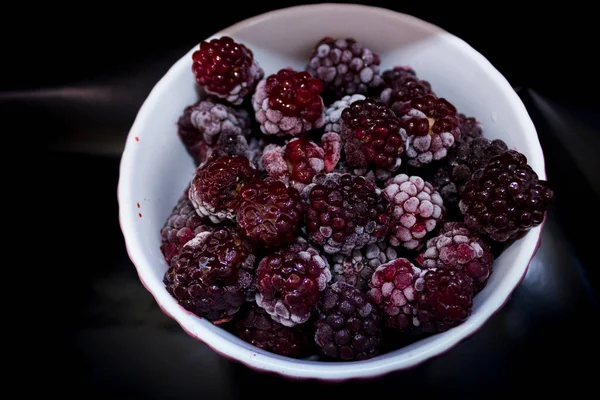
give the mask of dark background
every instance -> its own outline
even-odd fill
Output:
[[[558,196],[548,215],[541,246],[524,281],[507,304],[478,333],[449,352],[410,371],[392,374],[372,382],[319,385],[311,382],[291,383],[278,377],[261,375],[220,357],[184,333],[177,324],[162,313],[137,279],[136,271],[127,256],[117,218],[116,189],[120,157],[126,135],[143,100],[167,68],[201,40],[241,19],[296,3],[257,4],[216,2],[210,10],[201,2],[190,3],[171,1],[151,6],[148,2],[127,10],[123,4],[95,3],[66,7],[56,4],[35,6],[35,12],[26,12],[18,31],[6,32],[0,88],[0,117],[6,131],[18,132],[10,138],[41,153],[37,163],[17,168],[27,174],[32,167],[43,185],[50,231],[45,241],[61,267],[59,275],[42,266],[34,270],[45,288],[52,287],[52,296],[38,296],[33,300],[43,311],[39,318],[47,318],[57,339],[44,345],[44,359],[53,361],[43,375],[61,393],[118,398],[246,398],[271,395],[280,399],[296,392],[303,396],[347,396],[362,388],[368,396],[430,396],[457,398],[512,395],[526,391],[539,396],[565,390],[574,395],[593,389],[596,370],[594,357],[600,354],[595,327],[599,321],[597,251],[600,196],[600,120],[598,92],[596,16],[573,2],[564,7],[522,10],[522,5],[482,2],[475,7],[448,1],[441,6],[425,2],[360,2],[408,13],[438,25],[470,43],[503,73],[521,96],[536,125],[547,162],[547,173]]]

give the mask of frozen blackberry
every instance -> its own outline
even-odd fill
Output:
[[[471,315],[473,292],[473,281],[465,272],[459,270],[443,268],[426,270],[419,285],[416,295],[416,315],[413,321],[416,330],[423,333],[436,333],[445,331],[462,323]]]
[[[359,94],[355,94],[353,95],[348,95],[336,101],[330,106],[325,110],[324,114],[325,124],[324,128],[324,132],[331,132],[340,133],[340,120],[343,110],[350,106],[354,102],[360,100],[365,100],[366,96]]]
[[[214,224],[227,220],[235,221],[235,210],[240,200],[240,190],[244,184],[252,182],[258,179],[258,171],[251,166],[248,159],[242,156],[213,158],[197,169],[191,183],[189,191],[189,198],[199,215],[208,217]]]
[[[253,303],[236,316],[235,327],[235,332],[241,339],[263,350],[287,357],[300,357],[308,354],[308,350],[312,339],[310,331],[306,325],[296,325],[292,327],[285,326],[273,320],[265,310]]]
[[[307,72],[297,72],[290,69],[282,69],[278,72],[260,81],[252,98],[252,103],[256,119],[260,125],[260,129],[265,135],[288,136],[295,136],[316,128],[321,128],[324,124],[323,112],[324,104],[321,95],[324,86],[321,81],[314,78]]]
[[[331,277],[328,261],[313,247],[304,238],[299,238],[296,242],[263,258],[259,264],[256,274],[257,284],[256,303],[265,310],[276,321],[286,326],[292,326],[306,322],[310,317],[311,312],[314,308]]]
[[[300,233],[300,226],[303,219],[303,207],[299,193],[296,189],[289,187],[279,181],[258,181],[246,184],[239,190],[239,201],[236,211],[236,220],[239,231],[256,246],[267,249],[277,248],[283,245],[291,244]]]
[[[460,195],[464,189],[465,184],[471,179],[473,172],[484,166],[491,157],[502,153],[509,149],[502,140],[498,139],[491,141],[483,137],[478,137],[474,138],[467,136],[458,141],[454,147],[450,149],[447,158],[447,162],[440,166],[435,172],[432,179],[432,184],[438,191],[442,197],[445,205],[449,212],[460,215],[458,211],[458,203]]]
[[[264,72],[254,57],[252,51],[242,44],[235,42],[232,38],[226,36],[208,41],[203,41],[192,56],[193,63],[192,68],[197,82],[206,92],[222,99],[234,105],[240,105],[243,101],[254,89],[256,83],[263,78]]]
[[[338,99],[346,95],[361,94],[368,94],[370,90],[381,86],[382,80],[379,74],[380,56],[351,38],[339,39],[324,37],[316,46],[306,69],[313,76],[324,82],[326,86],[326,91]]]
[[[332,256],[332,265],[333,281],[340,282],[344,282],[364,292],[368,291],[371,278],[376,268],[383,264],[396,259],[398,256],[397,251],[392,247],[387,246],[384,242],[377,242],[369,245],[359,250],[353,250],[349,256],[341,254],[336,254]]]
[[[324,167],[325,152],[323,148],[305,138],[295,138],[282,146],[271,144],[266,147],[261,159],[261,165],[270,177],[280,181],[301,191],[305,186],[311,182],[313,177],[318,173],[323,171]]]
[[[545,180],[539,180],[537,174],[527,163],[527,158],[522,154],[514,150],[509,150],[491,158],[485,166],[474,172],[471,180],[466,184],[459,203],[460,210],[463,214],[466,225],[479,233],[487,235],[494,241],[501,242],[516,238],[521,234],[540,224],[553,198],[553,193]]]
[[[160,249],[168,265],[176,262],[182,247],[199,233],[211,230],[211,227],[205,224],[202,218],[198,214],[189,199],[186,190],[172,210],[171,214],[165,222],[160,232],[162,240]]]
[[[404,103],[395,102],[391,109],[400,117],[403,127],[408,135],[408,142],[406,150],[407,163],[413,167],[420,167],[433,161],[441,160],[447,156],[448,151],[461,136],[460,128],[456,108],[444,98],[438,98],[433,95],[426,95]]]
[[[235,156],[242,156],[247,158],[252,166],[256,168],[262,154],[263,148],[262,143],[254,137],[249,140],[242,135],[230,132],[222,132],[215,146],[211,146],[211,148],[208,159],[213,157],[215,158]]]
[[[402,246],[411,250],[417,250],[422,247],[426,239],[426,235],[434,230],[442,220],[444,216],[444,207],[442,198],[430,183],[417,176],[409,176],[405,174],[400,174],[386,182],[381,196],[389,203],[387,211],[390,221],[390,234],[388,240],[392,246]]]
[[[391,70],[385,71],[382,75],[386,87],[381,93],[380,98],[382,102],[388,105],[397,107],[406,102],[430,94],[434,95],[429,82],[419,79],[413,69],[409,67],[395,67]]]
[[[368,297],[374,304],[380,308],[385,318],[385,326],[401,332],[408,331],[414,326],[414,320],[416,313],[416,308],[415,308],[417,292],[421,289],[423,282],[423,271],[414,265],[407,258],[399,258],[377,267],[369,283],[370,289],[368,293]]]
[[[226,132],[230,132],[246,136],[250,135],[250,118],[248,112],[243,109],[237,109],[228,105],[220,103],[211,98],[207,98],[199,102],[192,107],[190,115],[190,119],[191,123],[202,136],[203,140],[210,145],[215,145],[217,142],[221,133]]]
[[[342,282],[336,282],[328,287],[324,293],[317,307],[318,313],[316,325],[315,341],[321,352],[329,357],[345,361],[355,361],[369,359],[379,354],[382,338],[381,319],[378,311],[364,294],[354,287]]]
[[[480,238],[478,234],[470,230],[463,223],[455,222],[448,222],[444,224],[439,235],[427,241],[426,250],[418,256],[415,262],[425,269],[440,268],[447,268],[459,270],[464,272],[473,279],[474,288],[475,294],[484,288],[491,273],[493,264],[494,258],[489,246]]]
[[[164,281],[167,291],[187,310],[216,324],[230,321],[251,294],[255,259],[250,245],[232,230],[225,228],[220,228],[210,232],[202,232],[184,245],[181,251],[177,262],[168,269],[164,277]]]
[[[394,171],[398,169],[401,163],[401,157],[404,152],[406,144],[406,135],[400,126],[400,122],[391,109],[373,97],[368,99],[355,101],[348,107],[343,110],[341,118],[341,136],[344,143],[345,158],[348,166],[355,168],[370,167]]]
[[[359,249],[372,243],[383,240],[387,232],[387,218],[384,205],[374,184],[360,177],[349,174],[330,173],[316,175],[312,183],[304,188],[302,192],[302,199],[306,206],[305,217],[306,231],[309,241],[323,247],[324,251],[329,254],[340,253],[349,254],[354,249]]]
[[[212,148],[204,141],[203,134],[194,125],[191,120],[192,113],[196,104],[186,107],[178,120],[178,134],[179,138],[197,166],[205,162],[210,156],[212,152]]]
[[[477,138],[483,136],[483,127],[481,123],[476,118],[472,117],[467,117],[464,113],[459,113],[458,116],[459,120],[459,124],[461,132],[461,138]]]

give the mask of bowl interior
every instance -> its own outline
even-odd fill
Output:
[[[368,361],[349,363],[330,363],[289,359],[261,351],[219,328],[187,312],[166,292],[162,280],[167,267],[160,251],[160,229],[192,176],[194,165],[178,138],[176,123],[184,108],[197,100],[201,93],[197,90],[191,68],[192,49],[175,64],[155,87],[140,110],[127,141],[122,161],[118,193],[121,223],[128,250],[142,281],[162,308],[193,336],[200,338],[215,350],[255,368],[280,373],[288,376],[336,379],[371,376],[412,366],[446,350],[479,328],[491,314],[501,306],[522,278],[538,242],[540,227],[534,229],[504,252],[495,262],[495,268],[487,286],[475,299],[472,316],[463,324],[445,333],[426,338],[403,348]],[[421,78],[428,80],[438,95],[445,97],[462,112],[483,122],[485,137],[502,139],[527,156],[530,163],[541,179],[545,178],[543,157],[534,127],[521,101],[504,78],[479,54],[461,40],[434,26],[409,16],[382,9],[353,5],[337,5],[325,4],[291,8],[268,13],[237,24],[213,36],[229,35],[248,46],[268,75],[284,67],[304,69],[314,45],[323,36],[354,37],[380,55],[382,71],[396,65],[411,65]]]

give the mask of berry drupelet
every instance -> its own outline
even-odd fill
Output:
[[[352,38],[342,39],[337,39],[330,37],[325,37],[316,45],[306,70],[313,76],[324,82],[326,86],[326,90],[333,98],[338,99],[346,95],[365,94],[381,85],[382,80],[379,74],[380,57],[375,53]]]
[[[383,240],[387,233],[387,218],[385,207],[376,187],[373,183],[363,178],[349,174],[330,173],[316,175],[311,184],[306,186],[302,192],[302,199],[306,207],[305,214],[306,231],[309,241],[318,245],[328,254],[340,253],[349,254],[354,249],[359,249],[370,244]]]
[[[297,358],[308,355],[312,340],[312,330],[305,325],[296,325],[292,327],[288,327],[281,324],[272,319],[270,315],[263,309],[259,307],[253,302],[236,316],[234,331],[241,339],[263,350],[284,356]]]
[[[460,209],[464,216],[464,220],[467,226],[479,233],[489,236],[493,241],[502,242],[517,238],[521,234],[542,223],[545,214],[553,198],[553,192],[548,186],[546,181],[538,179],[538,175],[527,163],[526,156],[514,150],[509,150],[491,158],[484,167],[474,172],[471,180],[466,184],[459,203]]]
[[[362,360],[369,359],[379,354],[382,337],[381,320],[378,310],[369,300],[366,295],[354,287],[342,282],[336,282],[327,288],[317,306],[317,315],[315,341],[321,352],[331,358],[345,361]]]
[[[492,271],[494,257],[488,244],[475,233],[460,222],[447,222],[443,226],[438,236],[428,240],[425,251],[416,258],[416,263],[425,269],[442,268],[456,269],[465,272],[473,281],[475,294],[484,288]]]
[[[375,270],[379,266],[395,259],[398,257],[397,251],[391,246],[387,246],[385,242],[377,242],[369,245],[359,250],[354,249],[350,255],[336,254],[331,257],[333,281],[338,282],[344,282],[364,292],[368,291],[371,278]]]
[[[498,139],[492,141],[483,137],[471,137],[469,136],[461,138],[449,152],[445,163],[440,166],[434,173],[431,183],[441,195],[448,211],[454,218],[458,218],[462,216],[458,208],[458,201],[464,189],[465,184],[471,179],[473,172],[480,168],[484,167],[490,158],[501,153],[509,149],[502,140]]]
[[[199,216],[189,199],[187,189],[180,198],[160,231],[162,240],[160,249],[169,265],[176,262],[182,247],[199,233],[212,230],[212,228],[204,223],[203,219]]]
[[[197,169],[191,182],[189,192],[189,198],[199,215],[208,217],[214,223],[219,223],[226,220],[234,221],[236,208],[240,200],[240,190],[244,184],[256,181],[259,177],[257,170],[251,166],[248,159],[242,156],[213,158]]]
[[[424,272],[414,265],[406,258],[397,258],[385,264],[380,265],[373,274],[369,283],[370,290],[368,292],[368,296],[371,301],[380,308],[385,318],[385,325],[390,328],[402,332],[410,330],[414,323],[413,319],[416,314],[415,306],[416,302],[417,291],[421,289],[423,282],[422,276]]]
[[[401,104],[397,102],[391,108],[402,121],[402,126],[408,135],[408,145],[406,151],[409,166],[419,167],[444,158],[448,151],[461,136],[460,128],[456,108],[444,98],[438,98],[433,95],[426,95]]]
[[[320,80],[313,78],[308,72],[299,72],[289,69],[282,69],[278,72],[260,81],[252,98],[252,103],[256,119],[260,125],[260,129],[265,135],[288,136],[295,136],[316,128],[320,128],[325,124],[323,115],[324,105],[321,95],[324,86]]]
[[[391,109],[375,98],[369,98],[356,101],[342,111],[340,130],[344,146],[346,163],[353,168],[370,167],[393,171],[397,170],[401,163],[401,157],[405,150],[406,142],[405,132],[401,129],[400,122]]]
[[[256,272],[256,282],[257,286],[256,301],[257,305],[263,308],[276,321],[286,326],[292,326],[305,323],[310,317],[311,312],[314,308],[327,284],[332,279],[327,259],[323,256],[303,238],[298,238],[296,242],[286,247],[269,254],[261,260]]]
[[[176,263],[168,269],[164,277],[167,291],[187,310],[216,324],[230,321],[240,308],[252,294],[253,273],[255,260],[251,246],[231,229],[223,228],[207,232],[202,232],[184,245]]]
[[[257,181],[245,184],[239,191],[239,200],[236,210],[236,218],[238,230],[255,246],[266,249],[270,249],[293,243],[300,232],[300,227],[303,217],[303,207],[298,190],[287,186],[280,181],[268,180],[266,181]]]
[[[192,69],[195,75],[197,83],[209,94],[216,96],[234,105],[240,105],[249,94],[254,90],[256,83],[263,78],[264,72],[254,57],[252,51],[242,44],[235,42],[232,38],[226,36],[202,42],[197,50],[192,55],[193,64]]]
[[[427,234],[433,231],[443,219],[445,210],[442,199],[438,192],[434,190],[431,184],[416,176],[409,176],[405,174],[399,174],[385,183],[381,196],[387,201],[388,205],[387,211],[391,228],[388,240],[392,246],[401,246],[410,250],[417,250],[424,244]]]

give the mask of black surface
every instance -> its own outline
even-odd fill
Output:
[[[53,229],[47,241],[57,251],[61,274],[38,268],[46,286],[54,288],[46,300],[52,308],[52,326],[59,340],[45,348],[54,361],[44,375],[64,392],[120,398],[250,398],[259,393],[284,398],[297,392],[303,396],[353,394],[358,386],[369,390],[372,397],[389,390],[397,399],[410,395],[434,394],[449,398],[513,395],[524,390],[540,396],[566,389],[574,395],[592,388],[596,366],[586,362],[599,354],[595,327],[600,315],[597,300],[599,282],[595,226],[599,226],[600,168],[597,155],[600,150],[600,119],[596,102],[585,94],[597,88],[589,62],[569,66],[568,71],[578,71],[578,79],[565,79],[565,69],[553,62],[560,48],[561,60],[581,53],[587,26],[583,12],[567,27],[570,10],[551,11],[534,29],[528,14],[497,8],[498,21],[467,16],[460,8],[449,14],[445,9],[413,5],[390,7],[416,15],[458,34],[487,56],[516,86],[536,125],[547,160],[547,173],[558,198],[549,212],[540,248],[523,283],[515,291],[510,301],[474,336],[447,353],[411,370],[368,382],[326,386],[308,382],[292,383],[275,376],[258,374],[221,357],[187,335],[156,306],[152,297],[142,286],[126,253],[117,217],[116,189],[119,163],[124,140],[137,111],[150,89],[172,63],[200,40],[237,20],[275,7],[249,5],[213,11],[215,18],[202,19],[173,4],[167,9],[148,9],[149,16],[140,19],[124,13],[111,14],[109,34],[103,10],[98,10],[99,21],[75,18],[45,19],[39,23],[57,27],[46,34],[53,46],[40,46],[35,53],[14,44],[15,60],[1,78],[0,108],[9,126],[23,128],[28,134],[19,137],[43,146],[44,175],[52,178],[49,205]],[[73,31],[86,43],[83,48],[74,43]],[[274,389],[254,388],[260,384],[283,385]],[[174,23],[167,26],[158,22],[172,16]],[[506,20],[510,15],[511,30],[505,30]],[[566,28],[559,33],[555,28],[560,22]],[[572,82],[586,82],[586,87]]]

